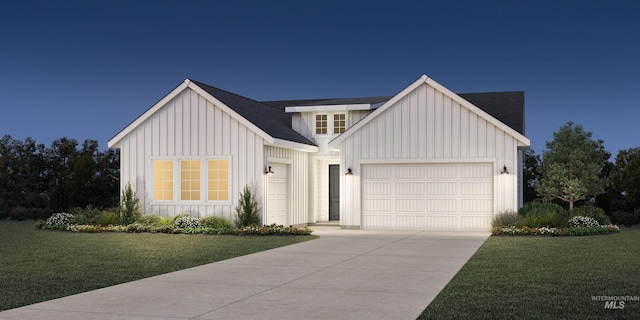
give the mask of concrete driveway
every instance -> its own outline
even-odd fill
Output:
[[[381,231],[346,230],[335,227],[313,226],[314,234],[321,236],[319,239],[123,284],[1,312],[0,319],[114,319],[118,320],[149,319],[415,319],[436,296],[489,236],[488,232]]]

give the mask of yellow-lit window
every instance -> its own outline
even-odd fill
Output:
[[[320,114],[316,115],[316,134],[327,134],[327,115],[325,114]]]
[[[229,169],[228,160],[208,160],[208,200],[229,200]]]
[[[173,160],[155,160],[154,163],[154,200],[173,200]]]
[[[334,123],[333,121],[334,127],[334,134],[339,134],[344,132],[346,128],[346,118],[345,114],[334,114]]]
[[[181,196],[181,200],[200,200],[200,160],[180,160],[181,188],[180,192]]]

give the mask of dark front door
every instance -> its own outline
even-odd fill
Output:
[[[340,169],[339,165],[329,165],[329,221],[338,221],[340,213]]]

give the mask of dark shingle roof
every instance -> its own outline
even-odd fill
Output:
[[[525,135],[524,91],[513,91],[511,92],[470,93],[458,94],[458,95],[481,109],[523,135]]]
[[[478,107],[492,116],[523,135],[525,134],[524,91],[514,91],[512,92],[463,93],[458,95]],[[276,101],[267,101],[263,103],[285,110],[286,107],[293,106],[306,106],[321,105],[344,104],[372,104],[385,102],[392,98],[391,96],[385,96],[383,97],[349,98],[329,99],[294,100]]]
[[[330,105],[336,105],[359,104],[373,104],[385,102],[393,97],[386,96],[382,97],[375,97],[353,98],[339,98],[319,99],[297,100],[269,101],[263,101],[263,103],[282,109],[293,106],[307,106]]]
[[[294,130],[291,125],[291,116],[271,106],[236,94],[213,87],[197,81],[191,80],[194,83],[230,108],[271,136],[275,138],[316,146],[316,144],[312,142]]]
[[[270,101],[259,102],[224,90],[219,89],[197,81],[190,80],[194,83],[264,131],[272,137],[314,146],[314,143],[291,128],[291,114],[285,113],[284,108],[292,106],[336,105],[353,104],[374,104],[386,102],[393,97],[389,96],[354,98],[342,98]],[[510,92],[464,93],[458,95],[481,109],[521,134],[525,135],[524,96],[524,91],[514,91]]]

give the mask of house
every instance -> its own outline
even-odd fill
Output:
[[[264,224],[302,225],[335,220],[344,228],[467,230],[489,230],[493,215],[506,210],[517,210],[522,204],[522,168],[523,152],[531,143],[525,135],[524,92],[456,94],[427,76],[422,76],[394,96],[382,97],[259,102],[195,81],[187,79],[111,139],[107,146],[121,150],[121,185],[131,182],[140,197],[143,212],[168,215],[188,212],[197,217],[220,215],[233,221],[234,209],[243,186],[249,185],[257,195]]]

